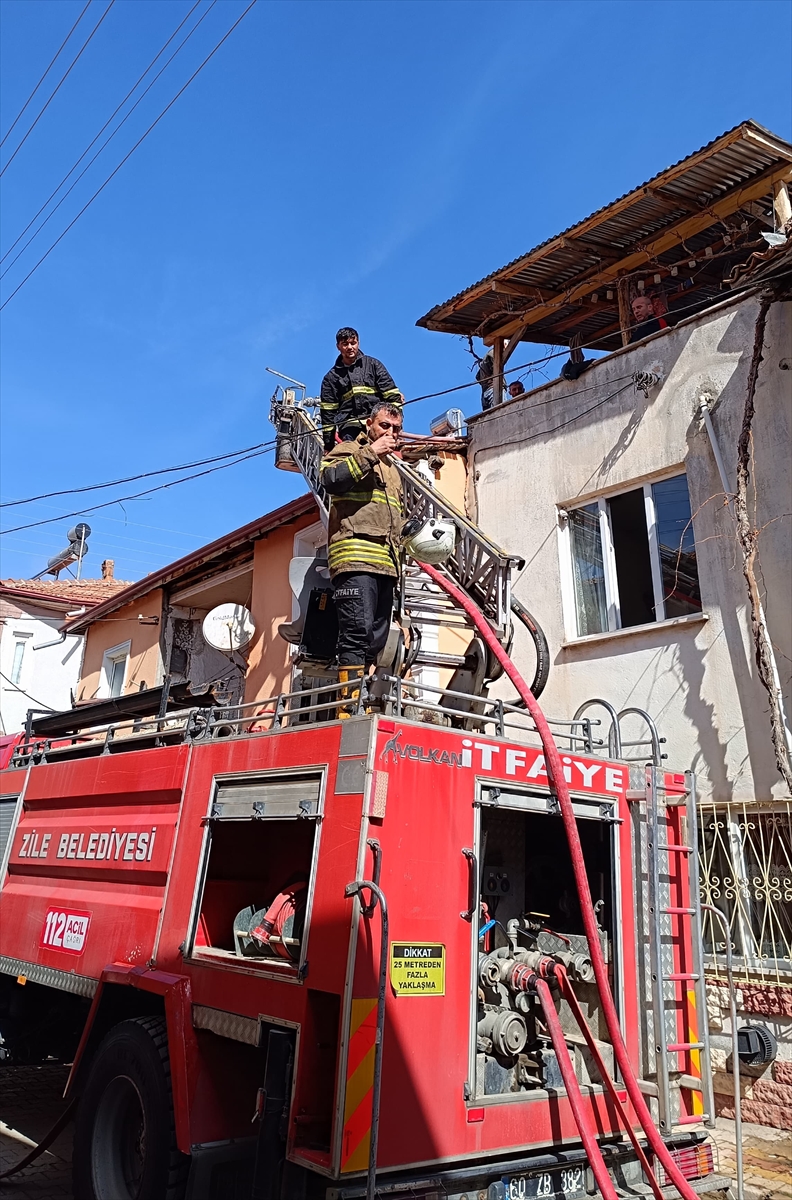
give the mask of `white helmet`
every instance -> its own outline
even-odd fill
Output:
[[[404,551],[418,562],[436,565],[445,561],[454,551],[456,539],[456,528],[452,521],[433,518],[426,520],[414,518],[405,523],[402,533]]]

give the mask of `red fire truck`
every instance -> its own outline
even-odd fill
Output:
[[[21,742],[0,779],[2,797],[18,797],[0,880],[0,1034],[9,1062],[73,1061],[66,1096],[76,1102],[73,1194],[81,1200],[253,1200],[259,1198],[447,1197],[453,1200],[663,1193],[669,1170],[690,1181],[682,1195],[724,1190],[704,1128],[712,1118],[697,921],[693,777],[599,756],[582,742],[584,720],[559,727],[561,789],[530,718],[515,706],[480,699],[476,716],[436,725],[437,703],[395,676],[377,714],[337,720],[330,686],[236,709],[196,708]],[[569,800],[596,921],[587,925],[558,791]],[[620,1057],[592,963],[603,961],[629,1063]],[[663,1151],[644,1140],[628,1075],[651,1108]]]

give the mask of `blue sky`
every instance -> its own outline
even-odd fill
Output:
[[[334,332],[343,323],[359,328],[364,349],[383,359],[408,398],[470,380],[470,359],[460,339],[414,328],[416,319],[431,307],[751,116],[787,139],[792,134],[790,5],[784,0],[574,2],[261,0],[63,240],[2,312],[2,496],[8,500],[188,462],[269,439],[270,365],[304,380],[313,394],[335,357]],[[11,244],[192,6],[184,0],[118,0],[2,179],[2,253]],[[95,576],[104,557],[115,558],[117,576],[133,580],[299,494],[300,478],[276,471],[269,456],[85,517],[94,529],[84,573]],[[205,12],[201,25],[42,233],[0,284],[4,300],[244,10],[244,0],[202,0],[180,36]],[[1,0],[1,129],[4,134],[81,10],[84,0]],[[69,518],[3,537],[0,575],[27,578],[64,544]],[[66,50],[3,149],[3,163],[109,0],[94,0]],[[66,497],[4,510],[3,528],[68,512],[87,502]],[[407,428],[421,431],[446,402],[432,399],[411,408]],[[479,396],[473,387],[450,401],[473,413]],[[105,493],[102,500],[137,490],[134,485]]]

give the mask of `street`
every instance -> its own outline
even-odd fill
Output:
[[[69,1069],[63,1066],[0,1068],[0,1162],[4,1171],[25,1156],[29,1148],[8,1133],[8,1128],[34,1141],[40,1140],[54,1124],[64,1107],[62,1095]],[[746,1200],[792,1200],[792,1136],[786,1131],[744,1123],[745,1186]],[[71,1159],[72,1125],[56,1139],[50,1150],[23,1172],[0,1184],[2,1200],[74,1200],[71,1188]],[[734,1174],[734,1122],[720,1117],[712,1136],[717,1146],[720,1169],[724,1174]]]
[[[37,1143],[55,1123],[65,1106],[62,1095],[69,1072],[68,1066],[0,1067],[0,1170],[5,1171],[25,1157],[30,1148],[11,1134],[9,1129]],[[48,1152],[21,1173],[0,1183],[0,1192],[4,1200],[71,1200],[71,1150],[73,1129],[70,1125],[61,1133]]]

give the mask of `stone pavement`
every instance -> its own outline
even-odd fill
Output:
[[[743,1122],[742,1131],[745,1194],[746,1200],[792,1200],[792,1131]],[[718,1149],[718,1162],[721,1173],[730,1177],[735,1181],[733,1191],[736,1198],[735,1123],[730,1118],[718,1117],[711,1135]]]
[[[66,1106],[62,1095],[70,1068],[58,1065],[38,1067],[0,1067],[0,1122],[35,1142],[39,1141],[55,1123]],[[0,1200],[72,1200],[71,1175],[71,1147],[73,1127],[69,1125],[45,1154],[20,1174],[0,1182]],[[0,1132],[0,1170],[6,1170],[25,1157],[30,1148],[4,1132]]]

